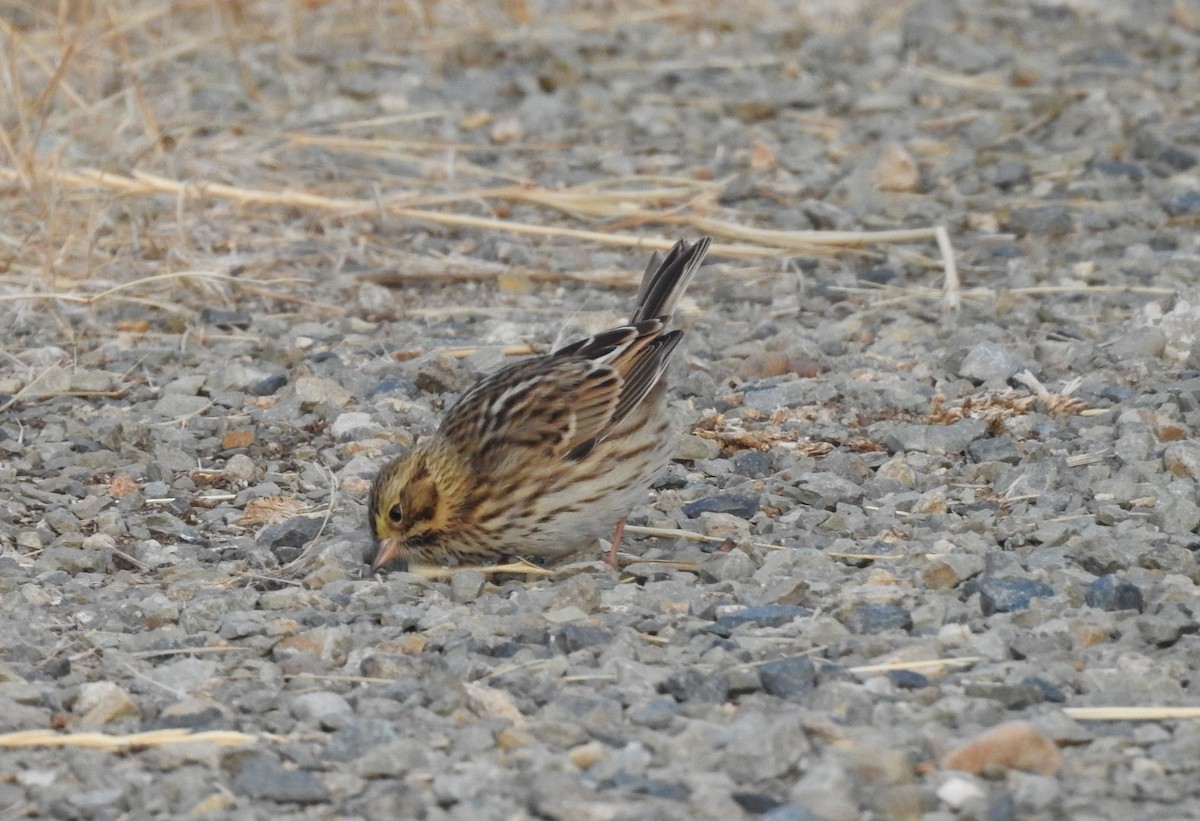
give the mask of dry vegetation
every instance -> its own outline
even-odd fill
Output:
[[[594,3],[554,16],[517,0],[496,5],[461,2],[152,2],[144,0],[45,3],[19,0],[0,2],[0,304],[14,312],[103,304],[124,308],[96,329],[144,333],[146,313],[178,316],[163,329],[176,333],[188,325],[191,304],[269,305],[302,313],[340,311],[305,298],[304,282],[350,264],[384,283],[441,276],[497,277],[503,273],[471,263],[469,240],[453,259],[403,250],[379,226],[509,233],[537,243],[566,238],[585,244],[663,247],[680,232],[715,234],[715,256],[752,259],[884,243],[914,243],[914,253],[932,266],[946,266],[948,288],[957,289],[947,241],[933,229],[876,233],[763,231],[740,224],[714,202],[719,179],[645,174],[564,187],[520,174],[531,153],[566,150],[513,127],[490,111],[461,113],[408,104],[401,93],[383,96],[369,118],[353,105],[357,72],[417,59],[434,70],[502,61],[497,45],[519,37],[523,48],[535,48],[555,37],[602,28],[617,12],[627,20],[687,28],[718,24],[723,10],[686,3]],[[60,323],[71,336],[81,331],[76,310]],[[937,237],[942,255],[925,257]],[[479,164],[480,151],[499,161]],[[737,14],[760,14],[752,4]]]

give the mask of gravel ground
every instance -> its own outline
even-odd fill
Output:
[[[122,735],[174,727],[194,739],[115,750],[44,744],[0,750],[3,817],[309,819],[1200,819],[1200,727],[1193,718],[1093,721],[1078,707],[1185,707],[1199,700],[1200,504],[1200,175],[1200,3],[1006,0],[679,5],[507,3],[503,12],[447,3],[400,5],[128,3],[42,18],[39,4],[5,1],[0,98],[0,306],[6,330],[0,377],[0,730]],[[414,437],[430,433],[453,395],[527,343],[538,350],[620,319],[649,250],[604,239],[695,237],[718,239],[680,314],[687,334],[671,394],[681,456],[631,522],[710,538],[632,538],[634,561],[618,575],[590,554],[542,574],[364,575],[365,497],[373,472]],[[832,249],[796,232],[920,229],[946,227],[962,277],[959,311],[943,311],[943,256],[929,237]],[[467,218],[529,226],[523,234]]]

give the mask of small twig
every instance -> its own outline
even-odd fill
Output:
[[[373,199],[334,198],[305,192],[253,189],[212,182],[188,183],[136,170],[127,175],[89,168],[48,173],[47,177],[58,184],[84,188],[103,188],[141,195],[167,194],[179,198],[193,196],[221,199],[240,203],[308,208],[350,214],[375,212],[378,205]],[[936,228],[909,229],[885,231],[788,231],[760,229],[698,215],[647,212],[647,216],[662,224],[687,226],[695,230],[740,240],[738,244],[714,243],[710,249],[710,255],[731,258],[750,258],[775,254],[781,250],[811,252],[830,247],[841,248],[936,239]],[[519,222],[513,220],[415,208],[384,202],[387,211],[396,216],[436,224],[545,237],[568,237],[608,246],[667,251],[674,240]],[[0,167],[0,179],[16,179],[15,172]],[[533,193],[526,192],[525,198],[532,199]]]
[[[499,677],[510,673],[525,669],[541,667],[549,663],[548,659],[538,658],[540,659],[532,659],[524,662],[506,665],[490,671],[476,679],[478,681],[484,681],[488,679]]]
[[[61,359],[48,366],[39,373],[28,383],[24,386],[6,402],[0,406],[0,413],[6,411],[23,398],[30,390],[34,386],[61,364]]]
[[[294,674],[284,674],[283,679],[288,680],[302,679],[307,680],[375,684],[393,684],[396,679],[379,677],[347,675],[320,674],[303,672]]]
[[[913,671],[936,670],[947,668],[969,667],[981,661],[983,657],[961,657],[953,658],[921,660],[904,662],[897,662],[858,666],[847,668],[848,673],[865,674],[905,670]]]
[[[942,225],[936,225],[934,231],[937,244],[942,256],[944,269],[943,290],[943,312],[956,312],[961,306],[961,285],[956,264],[954,251],[946,228]]]
[[[149,658],[179,655],[185,655],[229,652],[234,651],[256,651],[256,649],[248,646],[226,645],[209,645],[198,647],[185,647],[132,652],[127,655],[136,658]]]
[[[618,554],[618,562],[623,567],[635,564],[651,564],[694,573],[699,571],[700,564],[693,562],[684,562],[665,559],[649,559],[622,552]]]
[[[871,561],[899,559],[904,558],[904,554],[895,553],[891,554],[870,554],[854,553],[832,552],[826,552],[826,557],[857,561]]]
[[[177,699],[182,700],[189,694],[185,691],[171,687],[148,676],[129,663],[123,663],[125,668],[136,677],[153,685],[172,695]]]
[[[134,567],[139,571],[144,573],[149,570],[149,566],[133,557],[127,553],[113,546],[108,548],[112,554],[118,558]]]
[[[1131,706],[1110,706],[1108,707],[1089,707],[1063,708],[1063,713],[1069,717],[1077,720],[1104,721],[1144,721],[1200,718],[1200,707]]]
[[[338,495],[338,489],[337,478],[327,466],[318,462],[317,467],[324,475],[329,485],[329,498],[321,524],[317,532],[309,542],[300,555],[280,569],[281,573],[293,574],[297,572],[308,563],[320,544],[320,539],[332,516],[336,506]]]
[[[503,356],[527,356],[536,354],[540,351],[531,345],[523,344],[502,347],[498,349],[491,349],[479,347],[467,347],[442,349],[438,353],[443,356],[455,359],[467,358],[482,350],[496,350]]]
[[[432,565],[410,565],[407,572],[427,580],[436,580],[448,578],[458,573],[468,570],[476,570],[487,575],[493,575],[507,573],[542,576],[554,576],[557,571],[536,565],[521,559],[515,562],[501,565],[492,565],[478,566],[472,565],[448,567]]]
[[[122,751],[134,748],[160,747],[168,744],[205,742],[227,747],[252,744],[259,740],[258,736],[232,731],[208,731],[194,732],[185,728],[173,728],[125,735],[111,735],[93,732],[62,734],[49,730],[39,730],[15,732],[0,735],[0,748],[39,747],[80,747],[110,751]]]
[[[1064,458],[1064,464],[1068,467],[1080,467],[1103,462],[1111,458],[1115,455],[1115,451],[1111,449],[1105,449],[1094,453],[1071,455]]]
[[[660,528],[626,525],[623,531],[631,534],[647,536],[658,538],[678,538],[693,541],[712,543],[724,543],[728,537],[712,536],[674,528]],[[736,539],[740,543],[745,543],[752,547],[773,550],[789,550],[788,546],[754,541],[745,542]]]

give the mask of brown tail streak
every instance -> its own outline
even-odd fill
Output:
[[[644,320],[669,316],[705,257],[711,243],[711,237],[703,237],[691,244],[681,240],[674,245],[664,260],[657,252],[651,258],[644,274],[630,323],[636,323]]]

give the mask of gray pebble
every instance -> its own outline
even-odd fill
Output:
[[[1173,193],[1164,199],[1161,207],[1172,217],[1192,216],[1200,213],[1200,190],[1186,190]],[[1193,165],[1194,165],[1194,158],[1190,158]]]
[[[207,409],[212,404],[208,398],[184,393],[173,393],[165,395],[154,404],[153,412],[160,417],[175,419],[189,418]]]
[[[1127,359],[1138,357],[1157,359],[1163,356],[1168,341],[1166,334],[1161,328],[1156,327],[1127,328],[1114,340],[1109,352],[1120,359]]]
[[[672,696],[677,702],[691,702],[722,703],[727,699],[728,687],[723,677],[716,673],[689,668],[675,672],[658,684],[658,692]]]
[[[590,647],[600,647],[608,644],[614,639],[611,631],[597,626],[585,624],[568,624],[559,629],[553,636],[552,641],[554,646],[562,652],[571,653]]]
[[[809,381],[796,379],[792,376],[791,381],[780,382],[769,380],[746,387],[743,391],[742,405],[768,414],[777,409],[797,406],[813,401],[813,384]]]
[[[274,757],[264,753],[252,753],[233,767],[233,791],[253,799],[272,801],[280,803],[311,804],[328,802],[331,798],[329,791],[317,778],[307,771],[299,769],[287,769]]]
[[[337,383],[329,379],[311,375],[298,377],[293,384],[294,394],[302,409],[309,410],[319,404],[327,404],[338,407],[343,407],[350,401],[350,394]]]
[[[157,666],[145,673],[146,677],[169,691],[182,694],[191,693],[210,681],[217,674],[218,666],[216,662],[192,658],[186,658]]]
[[[313,539],[322,528],[323,519],[309,516],[297,516],[265,528],[255,538],[258,544],[269,549],[276,554],[281,562],[290,561],[300,555],[301,549]]]
[[[963,452],[970,443],[985,436],[987,432],[987,423],[978,419],[967,418],[945,425],[920,425],[904,423],[882,422],[872,425],[868,431],[870,436],[887,446],[890,451],[914,451],[935,454],[950,454]]]
[[[816,821],[819,817],[802,804],[789,803],[780,805],[768,811],[761,815],[761,821]]]
[[[1110,611],[1131,610],[1142,611],[1144,607],[1144,600],[1140,589],[1129,580],[1111,575],[1105,575],[1096,579],[1088,588],[1085,595],[1085,601],[1088,606]]]
[[[1001,462],[1014,465],[1020,463],[1021,453],[1011,438],[1003,436],[978,439],[968,444],[966,452],[976,463]]]
[[[353,713],[352,707],[341,695],[327,691],[314,691],[295,695],[290,700],[290,708],[293,715],[299,720],[327,728],[338,726],[341,720]]]
[[[978,383],[990,382],[1001,383],[1007,380],[1020,370],[1027,367],[1023,360],[1005,347],[993,342],[984,340],[978,343],[969,351],[958,368],[958,374],[964,378],[970,379]]]
[[[454,602],[467,602],[474,601],[481,593],[487,581],[486,575],[482,571],[471,569],[466,569],[455,572],[450,580],[451,597]]]
[[[125,803],[123,800],[125,791],[121,787],[116,786],[79,792],[68,797],[68,802],[73,809],[80,813],[82,817],[95,817],[102,814],[119,812]]]
[[[675,700],[667,698],[657,697],[648,700],[630,709],[629,716],[632,723],[653,729],[660,730],[669,726],[673,720],[679,713],[679,708]]]
[[[905,608],[895,605],[863,603],[854,607],[845,620],[846,627],[856,634],[873,634],[895,629],[910,631],[914,625],[911,613]]]
[[[803,475],[795,479],[789,490],[800,503],[823,509],[830,509],[840,502],[855,502],[861,500],[863,491],[860,485],[831,473],[817,472]]]
[[[973,583],[980,594],[982,611],[986,617],[998,613],[1008,613],[1026,609],[1036,597],[1052,597],[1054,592],[1048,585],[1024,579],[986,576]]]
[[[751,450],[738,453],[732,459],[733,471],[741,476],[756,478],[768,476],[772,470],[772,463],[770,455],[760,451]]]
[[[758,497],[750,495],[730,492],[713,494],[683,506],[683,512],[690,518],[695,518],[705,512],[729,513],[744,518],[748,518],[758,511],[759,506]]]
[[[381,426],[374,420],[370,414],[359,412],[347,412],[337,415],[330,427],[330,433],[339,441],[352,441],[373,436],[381,430]]]
[[[405,739],[362,748],[363,755],[353,757],[357,759],[356,770],[362,778],[400,778],[415,770],[427,769],[430,763],[428,753],[418,745],[414,745],[410,740]]]
[[[803,657],[792,657],[771,661],[759,667],[759,674],[764,692],[782,698],[799,698],[805,696],[815,687],[816,681],[815,667],[810,659]]]
[[[731,636],[735,630],[746,625],[773,627],[781,626],[810,615],[810,611],[800,606],[773,604],[738,609],[720,616],[708,629],[719,636]]]
[[[1039,237],[1056,238],[1064,236],[1072,232],[1075,227],[1075,211],[1065,206],[1057,205],[1039,206],[1014,208],[1010,214],[1005,228],[1020,237],[1031,235]]]
[[[289,378],[287,374],[282,373],[267,377],[252,385],[247,388],[247,393],[252,396],[264,397],[274,395],[286,386],[289,382]]]

